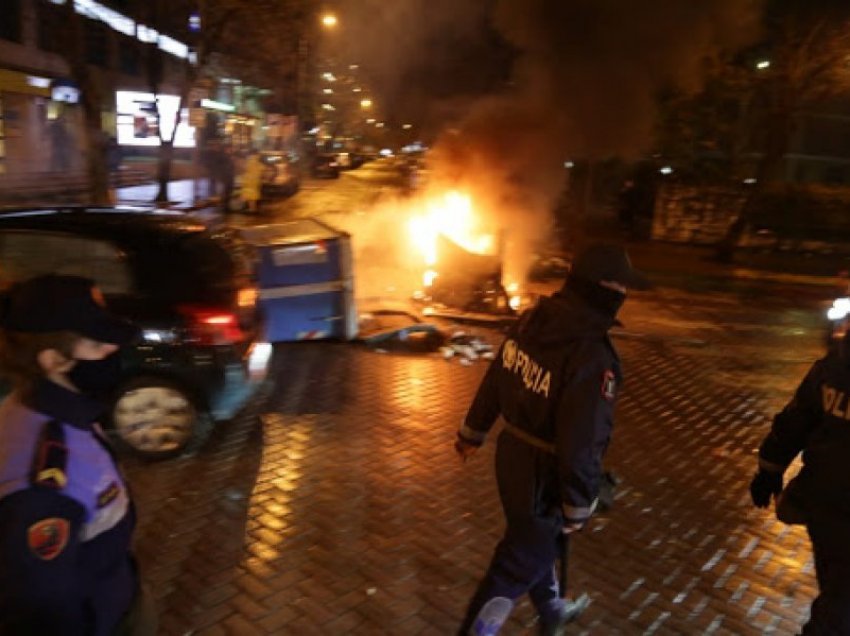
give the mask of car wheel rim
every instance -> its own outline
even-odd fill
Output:
[[[133,389],[123,394],[116,403],[113,418],[116,432],[131,447],[144,452],[167,452],[176,450],[185,445],[191,436],[196,416],[196,411],[191,402],[184,393],[174,388],[159,386],[152,386]]]

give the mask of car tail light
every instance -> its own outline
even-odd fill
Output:
[[[203,345],[225,345],[239,343],[246,337],[239,326],[237,315],[229,312],[193,306],[181,306],[180,311],[188,323],[189,340]]]

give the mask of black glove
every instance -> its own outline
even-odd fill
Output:
[[[765,508],[769,506],[772,497],[779,495],[783,487],[783,478],[782,473],[759,470],[754,477],[750,485],[750,491],[753,503],[756,507]]]
[[[454,446],[455,451],[463,462],[464,462],[476,452],[480,446],[467,440],[458,433]]]

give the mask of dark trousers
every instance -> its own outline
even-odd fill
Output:
[[[155,602],[148,588],[142,583],[130,609],[115,630],[113,636],[155,636],[158,632],[158,617]]]
[[[812,604],[810,621],[804,626],[802,634],[816,636],[837,636],[850,634],[850,517],[836,515],[813,511],[807,525],[813,548],[817,580],[819,587],[819,594]]]
[[[554,457],[525,443],[504,431],[500,436],[496,453],[496,473],[500,496],[506,519],[505,534],[496,548],[486,575],[479,585],[470,603],[459,632],[465,636],[470,633],[478,636],[496,634],[518,597],[528,593],[540,617],[541,623],[556,622],[560,617],[563,604],[555,571],[555,564],[560,554],[561,531],[563,519],[559,508],[550,502],[557,501],[557,475]]]

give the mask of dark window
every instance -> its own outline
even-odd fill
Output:
[[[49,2],[40,2],[38,5],[39,22],[38,35],[38,45],[40,49],[50,52],[58,52],[62,51],[67,40],[67,31],[65,27],[65,21],[66,17],[64,14],[66,10],[64,6],[55,5]]]
[[[2,5],[2,18],[0,18],[0,38],[16,42],[21,42],[22,33],[21,24],[21,0],[3,0]]]
[[[139,43],[125,36],[121,36],[119,40],[118,51],[120,72],[131,75],[139,75],[141,66]]]
[[[89,19],[85,19],[84,23],[86,47],[86,59],[91,64],[103,67],[107,67],[109,63],[109,28],[102,22]]]

